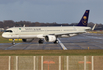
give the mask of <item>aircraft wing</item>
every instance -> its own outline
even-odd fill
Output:
[[[53,35],[57,36],[64,35],[75,34],[79,34],[87,32],[85,31],[75,31],[77,32],[72,32],[64,33],[60,33],[48,34],[49,35]],[[44,35],[44,37],[46,36],[48,35]]]
[[[78,31],[80,32],[75,31],[77,32],[73,32],[63,33],[56,33],[53,35],[57,36],[62,35],[74,34],[79,34],[87,32],[85,31]]]

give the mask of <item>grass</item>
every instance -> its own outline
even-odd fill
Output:
[[[103,34],[103,31],[90,31],[90,33],[92,33]]]
[[[80,56],[97,56],[98,55],[103,56],[103,50],[0,50],[0,56],[73,56],[71,55]]]

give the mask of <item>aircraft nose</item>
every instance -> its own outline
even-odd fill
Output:
[[[3,32],[2,37],[5,37],[4,33]]]
[[[7,34],[6,36],[4,32],[2,35],[2,37],[6,38],[7,36]]]
[[[4,38],[11,38],[11,34],[10,36],[9,33],[3,33],[2,36]]]

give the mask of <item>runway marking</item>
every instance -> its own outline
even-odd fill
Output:
[[[96,44],[95,45],[95,46],[101,48],[99,49],[103,49],[103,47]],[[99,43],[102,44],[103,44],[103,42],[100,41],[100,42],[94,40],[95,43],[96,41],[99,45]],[[92,45],[93,45],[93,44],[92,43]]]
[[[23,49],[23,50],[27,49],[30,45],[29,45],[24,48]]]
[[[63,50],[67,50],[67,49],[62,42],[58,39],[56,39],[60,42],[59,43],[63,49]]]
[[[10,49],[15,46],[21,44],[19,43],[16,44],[5,49],[6,50]]]

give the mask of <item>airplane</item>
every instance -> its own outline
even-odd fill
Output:
[[[89,27],[87,27],[89,15],[89,11],[91,10],[86,10],[80,21],[77,25],[78,26],[57,26],[43,27],[16,27],[8,28],[4,33],[3,31],[2,37],[10,39],[14,39],[13,40],[12,44],[14,45],[15,43],[15,39],[22,39],[23,42],[30,42],[34,40],[35,38],[39,38],[39,39],[38,43],[41,44],[45,43],[44,42],[44,41],[49,42],[59,43],[58,42],[57,38],[64,37],[69,37],[84,33],[85,33],[90,30],[92,29]]]

